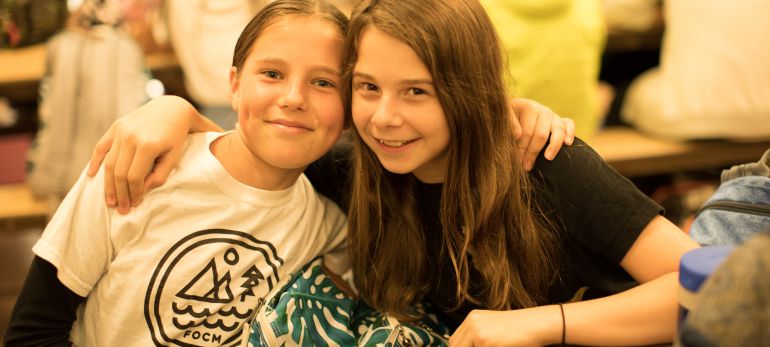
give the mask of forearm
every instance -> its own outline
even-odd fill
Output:
[[[199,113],[189,101],[177,96],[168,95],[159,97],[150,102],[160,102],[162,107],[167,108],[166,113],[173,113],[177,112],[184,115],[189,122],[189,132],[193,133],[197,132],[216,131],[223,131],[217,124]]]
[[[676,328],[678,281],[678,273],[674,272],[663,275],[656,279],[640,285],[625,292],[599,299],[573,303],[564,305],[566,328],[566,340],[568,344],[587,345],[646,345],[669,342],[673,340]]]
[[[472,310],[450,338],[450,345],[464,346],[475,345],[551,345],[560,344],[564,335],[566,345],[619,346],[648,345],[672,341],[675,333],[677,306],[677,272],[666,274],[628,291],[600,299],[563,304],[564,320],[559,305],[551,305],[506,311]]]
[[[213,131],[220,132],[224,130],[208,118],[195,111],[193,117],[193,121],[190,128],[190,133],[201,132]]]

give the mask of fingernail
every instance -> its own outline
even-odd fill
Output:
[[[114,198],[107,197],[107,205],[110,207],[114,207],[116,206],[116,202]]]

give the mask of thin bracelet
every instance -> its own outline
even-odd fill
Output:
[[[562,326],[562,332],[561,345],[563,345],[565,344],[566,336],[566,324],[564,312],[562,304],[559,304],[560,312],[561,310]]]

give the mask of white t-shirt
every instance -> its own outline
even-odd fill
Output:
[[[279,283],[318,255],[330,252],[333,259],[346,265],[345,239],[347,230],[345,217],[338,207],[317,193],[303,174],[291,188],[280,191],[263,191],[240,183],[230,176],[209,150],[210,143],[222,134],[208,133],[190,135],[178,167],[164,185],[148,193],[141,205],[124,216],[106,207],[103,198],[103,169],[94,179],[82,175],[65,199],[33,249],[37,255],[53,264],[58,270],[58,279],[76,294],[88,298],[78,311],[78,318],[73,327],[71,339],[78,346],[137,346],[160,345],[188,346],[235,345],[240,341],[244,325],[273,291],[280,289]]]

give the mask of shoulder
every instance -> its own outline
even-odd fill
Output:
[[[577,240],[593,253],[603,254],[613,261],[619,261],[645,226],[656,216],[662,212],[662,208],[638,189],[635,185],[612,168],[589,146],[577,139],[572,146],[564,147],[553,161],[547,161],[541,155],[538,159],[532,173],[535,189],[534,195],[544,212],[557,222],[573,240]]]
[[[219,138],[227,134],[229,132],[203,132],[201,133],[192,133],[187,135],[183,148],[182,157],[180,162],[194,158],[201,155],[203,153],[210,152],[210,145]]]
[[[575,139],[573,145],[564,147],[551,162],[547,160],[540,153],[531,174],[537,192],[555,196],[561,203],[580,204],[593,201],[600,202],[604,205],[622,199],[639,202],[648,199],[632,182],[612,168],[604,159],[587,144],[579,139]],[[582,209],[594,207],[583,205]]]
[[[210,148],[212,143],[228,133],[226,132],[222,133],[214,132],[204,132],[202,133],[192,133],[187,136],[183,145],[182,154],[175,170],[170,174],[169,179],[182,172],[191,170],[193,171],[200,170],[201,166],[205,166],[213,164],[216,160]]]
[[[604,180],[625,179],[607,164],[602,157],[587,144],[580,139],[576,138],[573,145],[563,147],[553,160],[549,161],[545,159],[542,153],[538,156],[531,174],[535,180],[540,180],[544,179],[549,181],[564,182],[578,182],[582,180]]]

